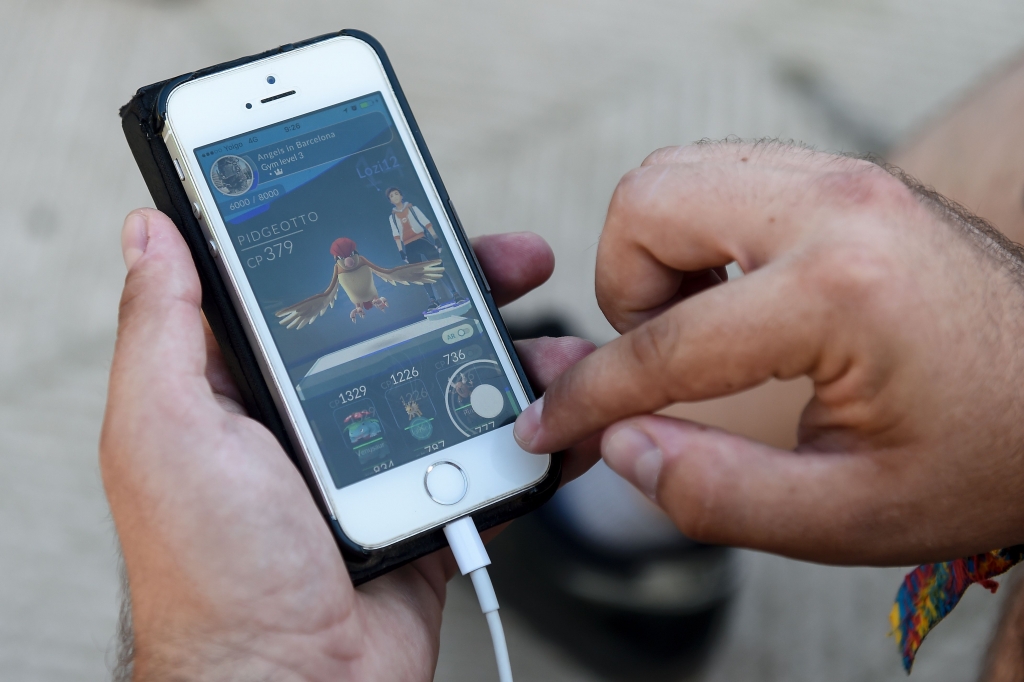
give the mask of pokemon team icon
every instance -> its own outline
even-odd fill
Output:
[[[211,180],[215,188],[221,193],[229,197],[235,197],[244,194],[253,186],[255,177],[253,169],[245,158],[233,155],[226,155],[221,157],[214,163],[210,173]]]
[[[359,253],[353,240],[342,237],[334,241],[330,250],[335,259],[335,265],[330,286],[323,292],[275,312],[280,324],[290,329],[302,329],[333,306],[340,288],[344,290],[354,307],[350,314],[350,318],[354,324],[358,317],[365,317],[365,311],[373,307],[383,311],[387,308],[387,300],[378,293],[373,278],[374,273],[384,281],[393,284],[416,285],[429,285],[442,277],[444,270],[439,259],[418,262],[391,268],[384,268],[373,263]]]

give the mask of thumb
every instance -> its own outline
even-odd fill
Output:
[[[163,380],[169,377],[186,379],[205,377],[206,347],[201,310],[201,287],[189,250],[174,224],[164,214],[152,209],[139,209],[127,215],[122,232],[122,249],[128,271],[120,304],[118,333],[111,378],[112,390],[129,381],[134,385]]]
[[[660,416],[645,416],[618,423],[604,433],[601,452],[608,466],[653,499],[688,537],[703,542],[745,547],[826,563],[863,562],[863,551],[855,555],[848,550],[865,546],[860,537],[872,525],[863,521],[873,512],[868,507],[877,496],[877,469],[869,456],[828,453],[797,453],[780,450],[702,425]]]

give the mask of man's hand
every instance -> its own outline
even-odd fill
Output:
[[[273,436],[263,426],[243,415],[237,393],[200,311],[200,286],[188,250],[170,220],[154,210],[140,210],[129,215],[121,238],[128,268],[100,451],[103,479],[124,554],[131,594],[136,679],[245,680],[431,680],[436,661],[445,584],[455,568],[449,552],[436,553],[354,590],[335,543],[304,482]],[[507,303],[547,280],[553,266],[552,252],[539,237],[524,233],[480,238],[474,243],[499,305]],[[539,390],[593,347],[577,339],[540,339],[518,345],[522,359]],[[596,456],[596,441],[587,450],[577,450],[566,459],[568,476],[588,467]]]
[[[750,547],[810,560],[834,563],[907,564],[959,557],[1024,542],[1024,390],[1024,267],[1019,249],[985,224],[870,163],[778,145],[705,144],[656,152],[622,180],[613,197],[598,253],[597,294],[606,316],[624,335],[565,372],[517,422],[516,437],[530,451],[550,451],[604,430],[602,452],[609,465],[657,501],[685,533],[699,540]],[[772,378],[789,379],[802,375],[813,378],[816,393],[802,414],[797,452],[782,451],[695,424],[648,414],[667,405],[736,393]],[[725,284],[723,266],[735,260],[747,275]]]

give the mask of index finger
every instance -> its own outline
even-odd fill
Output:
[[[847,368],[842,347],[826,352],[828,336],[833,327],[827,299],[813,291],[801,298],[801,278],[795,270],[761,272],[721,286],[686,301],[602,347],[562,374],[548,389],[542,399],[523,412],[515,424],[515,435],[521,446],[532,452],[559,451],[627,417],[651,413],[674,403],[707,399],[746,390],[770,378],[789,379],[806,373],[822,381]]]
[[[598,250],[596,288],[598,301],[612,325],[622,332],[633,328],[687,295],[686,284],[692,274],[737,262],[744,272],[752,272],[788,250],[842,207],[854,202],[864,205],[864,195],[889,188],[910,197],[909,190],[883,169],[869,162],[776,145],[700,145],[693,147],[655,152],[642,166],[626,175],[615,189]]]

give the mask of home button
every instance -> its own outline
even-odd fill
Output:
[[[429,496],[436,502],[443,505],[452,505],[457,503],[465,497],[468,487],[468,482],[465,474],[461,468],[454,463],[443,461],[432,464],[427,470],[424,481],[425,488]]]

